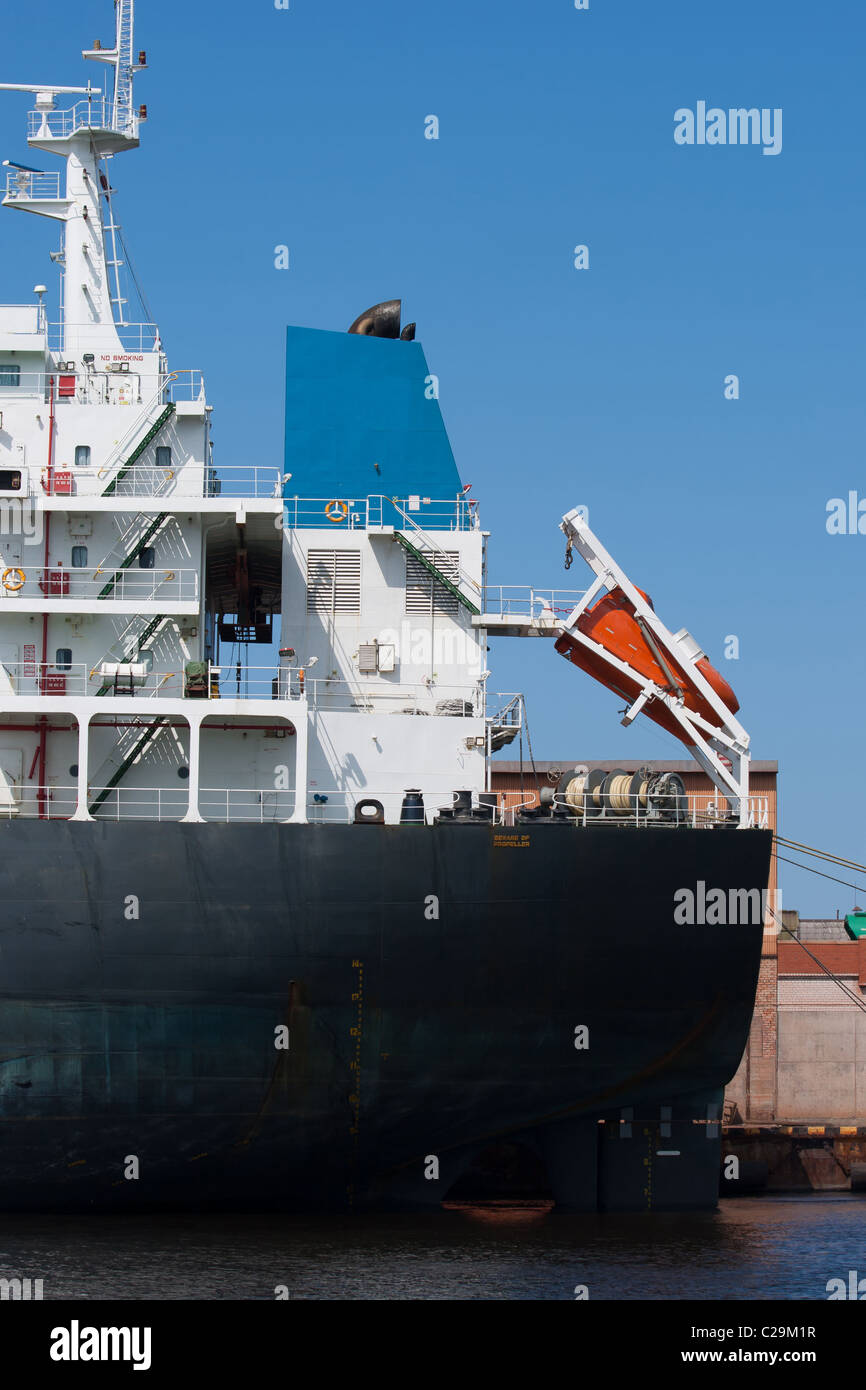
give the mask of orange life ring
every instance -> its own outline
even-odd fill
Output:
[[[342,500],[334,499],[327,504],[325,510],[326,517],[333,523],[339,523],[345,520],[348,515],[348,503]]]
[[[3,586],[10,592],[18,592],[23,588],[26,581],[26,577],[24,571],[18,567],[6,568],[2,578]]]

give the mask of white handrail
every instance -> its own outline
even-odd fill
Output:
[[[156,412],[153,419],[149,417],[154,405],[160,404],[165,405],[163,398],[168,383],[176,378],[177,373],[171,373],[161,379],[161,383],[154,396],[150,399],[142,412],[112,453],[99,469],[97,477],[103,481],[109,472],[122,465],[124,461],[121,455],[128,447],[136,435],[141,433],[143,423],[151,426],[155,424],[160,412]]]

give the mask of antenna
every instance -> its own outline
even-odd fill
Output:
[[[104,161],[138,146],[140,122],[146,119],[146,108],[133,106],[133,77],[146,66],[146,53],[134,51],[134,0],[114,0],[115,30],[113,47],[97,40],[81,56],[108,67],[104,86],[0,83],[0,91],[34,92],[36,110],[28,115],[28,144],[66,159],[65,195],[59,196],[59,175],[46,175],[34,167],[9,161],[3,205],[53,218],[63,224],[63,249],[52,256],[63,268],[61,306],[64,352],[69,359],[80,356],[80,348],[116,351],[120,344],[117,328],[125,324],[125,301],[121,292],[121,257],[118,251],[120,231],[114,216],[111,184]],[[64,110],[55,110],[60,94],[71,94],[75,103]]]
[[[101,89],[94,88],[88,83],[87,87],[71,86],[58,86],[46,84],[20,84],[0,83],[0,90],[36,93],[36,109],[54,109],[56,96],[62,94],[82,94],[89,97],[101,94]]]
[[[116,25],[115,44],[112,49],[105,49],[97,39],[92,49],[83,51],[82,57],[107,64],[114,68],[112,127],[120,132],[129,125],[133,118],[133,81],[135,73],[146,68],[146,56],[144,52],[139,53],[136,63],[134,51],[134,0],[116,0]]]

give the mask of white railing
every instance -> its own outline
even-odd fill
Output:
[[[9,393],[24,396],[36,396],[48,401],[48,383],[50,374],[43,372],[29,372],[21,371],[16,374],[9,370],[18,363],[2,362],[0,368],[6,367],[6,373],[0,371],[0,398]],[[3,380],[14,376],[14,380]]]
[[[77,788],[70,786],[41,786],[28,784],[13,789],[11,801],[4,797],[0,804],[0,818],[37,818],[65,820],[71,818],[77,807]]]
[[[211,664],[209,668],[209,680],[205,680],[205,690],[200,694],[186,697],[186,679],[183,665],[179,663],[178,669],[171,671],[151,670],[143,683],[135,685],[135,696],[143,698],[166,698],[178,700],[185,698],[205,699],[217,702],[221,700],[298,700],[301,696],[302,690],[297,671],[292,673],[282,672],[276,666],[258,667],[242,666],[239,675],[235,665],[223,667]],[[128,694],[128,683],[121,675],[117,682],[117,694]],[[99,676],[98,670],[91,676],[91,684],[105,685],[105,678]]]
[[[422,528],[416,515],[411,514],[395,499],[391,499],[390,507],[400,518],[399,529],[416,548],[427,553],[430,560],[435,565],[437,556],[441,556],[446,562],[444,569],[450,564],[450,559],[440,545],[437,539]],[[457,574],[447,576],[463,590],[470,590],[473,598],[480,598],[481,586],[477,580],[459,565]]]
[[[165,402],[177,402],[206,401],[206,394],[203,373],[197,369],[181,369],[169,374],[165,379],[164,396]]]
[[[669,818],[661,818],[648,807],[639,806],[623,813],[609,809],[591,808],[589,815],[577,817],[577,822],[583,825],[617,825],[627,828],[654,826],[674,823],[692,828],[716,828],[731,822],[732,812],[728,802],[718,792],[686,792],[682,799],[682,803]],[[516,825],[521,811],[537,807],[538,801],[534,792],[528,796],[515,791],[500,792],[504,824]],[[757,796],[748,799],[748,827],[770,828],[769,798]],[[552,807],[574,817],[574,810],[560,794],[553,794]],[[527,766],[524,779],[527,791],[532,779],[531,769]]]
[[[39,173],[20,170],[7,172],[5,201],[13,201],[17,199],[40,200],[60,200],[60,172]]]
[[[120,821],[179,821],[189,810],[189,797],[187,788],[142,788],[121,786],[108,789],[89,785],[87,798],[88,808],[93,807],[104,791],[108,793],[92,813],[97,819]],[[206,821],[263,823],[290,819],[295,807],[295,792],[237,788],[201,788],[199,795],[199,812]],[[15,790],[13,800],[0,802],[0,818],[69,820],[77,809],[78,792],[75,786],[54,786],[40,787],[28,785]]]
[[[498,712],[488,721],[494,725],[520,727],[520,696],[504,693],[484,692],[483,686],[412,683],[393,685],[305,679],[297,668],[257,667],[228,665],[211,665],[207,693],[198,698],[217,700],[295,701],[304,697],[309,707],[322,711],[346,711],[360,713],[402,713],[446,717],[484,718],[486,704]],[[94,668],[78,662],[63,670],[55,664],[17,661],[0,663],[0,693],[24,696],[45,695],[79,697],[97,694],[107,683],[123,697],[130,695],[129,677],[119,675],[117,681],[100,675],[101,661]],[[142,680],[136,676],[133,694],[139,699],[184,698],[186,682],[182,663],[176,670],[150,669]],[[120,663],[119,655],[109,660]]]
[[[199,812],[205,820],[223,823],[233,822],[259,823],[287,821],[294,811],[295,801],[294,791],[250,788],[201,788],[199,792]],[[181,788],[140,788],[119,786],[111,788],[92,813],[97,819],[118,821],[137,820],[176,821],[185,816],[189,808],[188,790]],[[92,808],[104,789],[88,787],[88,803]]]
[[[197,602],[199,589],[199,573],[196,569],[138,568],[121,569],[110,565],[98,570],[38,566],[5,568],[0,575],[0,607],[9,608],[19,601],[35,599],[73,603],[101,599],[106,602],[133,601],[137,604],[157,601],[182,602]],[[102,591],[110,584],[112,588],[103,595]]]
[[[140,415],[133,421],[126,433],[98,469],[98,476],[105,480],[105,485],[109,487],[113,476],[122,469],[127,455],[133,453],[145,435],[153,428],[168,404],[164,399],[166,384],[172,377],[164,378],[155,394],[149,399]]]
[[[59,669],[56,664],[34,662],[3,662],[0,666],[0,695],[11,695],[29,698],[36,696],[47,696],[80,698],[88,694],[88,667],[82,663],[70,664],[69,668]]]
[[[718,824],[731,819],[733,798],[726,798],[718,791],[702,793],[689,792],[687,796],[692,823],[695,825]],[[748,827],[765,829],[770,828],[770,798],[765,796],[749,796],[748,801]]]
[[[261,823],[287,821],[294,812],[296,801],[294,790],[224,787],[199,789],[199,810],[205,821]],[[100,819],[114,820],[177,821],[187,813],[189,802],[187,787],[140,788],[119,786],[108,790],[89,785],[87,801],[90,808],[105,790],[107,794],[94,813]],[[405,791],[356,789],[308,790],[306,797],[307,821],[317,824],[344,824],[356,822],[356,808],[363,802],[379,802],[386,824],[400,824]],[[20,818],[70,819],[76,810],[78,793],[75,785],[37,787],[29,784],[13,788],[12,799],[0,802],[0,818]],[[535,805],[535,798],[500,792],[490,811],[490,823],[508,828],[520,826],[520,812]],[[708,829],[721,823],[719,819],[703,816],[697,803],[703,793],[688,797],[689,806],[680,815],[679,826]],[[424,823],[430,825],[442,810],[454,804],[451,791],[423,792]],[[624,829],[674,823],[674,821],[652,821],[643,812],[637,817],[616,817],[588,819],[587,825],[619,823]],[[750,798],[758,818],[766,798]],[[483,822],[486,817],[480,814],[472,818]],[[474,795],[474,807],[478,809],[478,798]]]
[[[523,621],[535,621],[544,614],[560,619],[567,618],[585,594],[585,590],[563,590],[539,589],[532,586],[492,586],[488,585],[483,596],[483,613]]]
[[[151,353],[159,350],[160,338],[158,326],[154,323],[116,323],[108,327],[113,327],[125,351],[132,353]],[[93,323],[67,324],[54,322],[48,325],[48,343],[50,350],[60,353],[66,350],[66,337],[70,330],[78,330],[80,334],[99,331]],[[131,370],[135,369],[135,364],[131,364]]]
[[[223,497],[231,500],[279,498],[281,494],[282,474],[278,468],[253,465],[220,468],[182,461],[169,468],[140,463],[132,464],[117,480],[110,496],[114,498],[172,496],[194,499]],[[112,480],[110,475],[97,466],[74,466],[69,469],[55,467],[51,488],[43,485],[43,491],[52,496],[85,497],[101,497]],[[122,470],[117,463],[115,477]]]
[[[482,685],[456,685],[450,686],[424,682],[389,685],[384,682],[362,683],[323,679],[305,680],[305,691],[309,703],[316,709],[350,711],[365,713],[381,712],[472,717],[483,717],[485,710],[485,693]],[[487,695],[486,700],[505,701],[508,697],[491,694]]]
[[[138,122],[133,107],[121,104],[116,114],[113,100],[104,96],[95,96],[81,101],[69,108],[58,110],[31,110],[28,114],[27,131],[28,139],[37,139],[41,137],[68,138],[79,131],[96,130],[110,130],[134,138]]]
[[[399,530],[405,529],[407,515],[419,529],[470,531],[478,529],[477,515],[462,495],[451,499],[403,498],[392,499],[383,495],[372,495],[365,498],[338,497],[334,498],[302,498],[298,496],[284,498],[286,525],[291,529],[318,527],[348,530],[358,529],[363,530],[373,526],[390,525]]]
[[[304,697],[309,707],[322,711],[343,711],[361,713],[400,713],[481,718],[484,714],[484,692],[477,686],[410,683],[397,686],[365,685],[342,681],[303,679],[297,668],[259,667],[241,667],[239,674],[235,665],[210,666],[210,689],[220,693],[203,697],[215,700],[297,700]],[[144,697],[183,698],[185,680],[183,670],[173,672],[151,671],[136,693]],[[514,697],[491,694],[486,699],[505,705]]]
[[[199,809],[202,816],[208,821],[265,823],[269,821],[285,821],[293,814],[295,806],[295,792],[290,790],[220,788],[202,788],[199,792]]]
[[[210,467],[200,470],[200,478],[197,484],[199,495],[211,497],[221,496],[230,499],[253,498],[281,498],[283,475],[280,469],[255,465],[226,466]],[[186,478],[186,468],[182,476]]]

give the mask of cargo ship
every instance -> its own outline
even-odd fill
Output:
[[[343,331],[287,329],[285,458],[224,463],[213,455],[210,404],[200,369],[171,367],[156,324],[128,322],[123,236],[114,214],[115,159],[137,147],[146,113],[132,93],[147,56],[134,48],[132,0],[116,0],[115,39],[84,52],[106,75],[103,87],[2,85],[35,98],[27,123],[31,159],[63,161],[53,172],[9,162],[3,206],[59,223],[60,319],[51,323],[42,284],[29,304],[0,306],[0,1208],[10,1210],[419,1208],[437,1206],[491,1144],[519,1142],[538,1157],[560,1208],[652,1211],[713,1205],[718,1191],[722,1089],[737,1067],[747,1038],[759,964],[771,834],[751,824],[747,740],[732,693],[687,632],[671,633],[574,509],[562,519],[570,562],[576,550],[595,574],[585,590],[497,589],[488,582],[488,535],[455,464],[424,350],[394,299],[372,307]],[[524,806],[504,811],[490,789],[490,762],[524,727],[523,696],[493,694],[487,652],[492,637],[530,639],[540,661],[558,651],[626,700],[625,722],[647,713],[688,747],[720,791],[713,812],[697,817],[671,773],[572,770]],[[679,909],[689,893],[742,909],[684,919]]]

